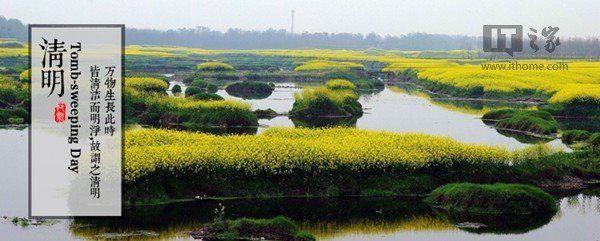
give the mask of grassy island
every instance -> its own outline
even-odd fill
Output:
[[[535,134],[546,135],[555,134],[558,129],[556,120],[552,116],[551,114],[545,111],[535,110],[509,109],[501,109],[499,110],[493,110],[483,115],[482,119],[485,121],[493,121],[495,127],[505,129],[521,131]]]
[[[168,86],[163,80],[152,78],[125,78],[124,103],[125,120],[129,122],[137,122],[156,126],[175,125],[181,125],[191,127],[221,127],[244,126],[257,126],[257,119],[251,110],[249,104],[228,100],[223,100],[220,96],[213,94],[201,92],[194,95],[194,98],[187,98],[171,97],[166,95],[166,91]],[[191,87],[189,87],[186,91],[186,94]]]
[[[497,215],[504,214],[518,214],[553,213],[557,211],[557,207],[556,200],[549,194],[536,187],[520,184],[505,184],[501,183],[491,184],[455,183],[445,185],[434,190],[426,199],[427,202],[436,207],[438,207],[450,212]]]
[[[293,116],[301,118],[322,117],[346,117],[363,115],[362,106],[358,101],[358,96],[355,85],[346,80],[336,79],[328,81],[324,87],[318,87],[305,89],[300,93],[295,94],[295,101],[292,109],[289,113]]]
[[[263,99],[269,97],[272,93],[275,88],[274,84],[257,81],[246,81],[242,82],[238,82],[228,85],[225,89],[228,94],[233,96],[242,98],[247,99]]]
[[[288,128],[270,128],[259,135],[225,136],[179,131],[154,129],[134,130],[126,132],[125,155],[123,174],[126,200],[145,202],[165,201],[200,196],[219,197],[295,196],[398,195],[425,195],[442,184],[454,182],[513,182],[537,184],[547,180],[559,180],[565,176],[577,176],[583,179],[600,178],[599,153],[589,152],[563,153],[552,154],[536,149],[511,152],[501,148],[462,143],[446,138],[420,134],[380,132],[337,127],[324,129]]]
[[[220,72],[233,71],[234,67],[233,66],[229,64],[216,61],[211,61],[213,62],[205,62],[198,65],[197,68],[200,71],[205,71]]]

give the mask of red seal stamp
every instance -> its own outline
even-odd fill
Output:
[[[66,117],[66,105],[65,103],[61,101],[54,107],[54,120],[56,123],[60,123],[65,121]]]

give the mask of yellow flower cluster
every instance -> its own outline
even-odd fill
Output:
[[[347,80],[343,79],[332,79],[326,82],[326,86],[328,89],[337,90],[352,90],[352,91],[356,90],[356,86],[351,82]]]
[[[24,71],[19,75],[19,80],[23,82],[29,82],[29,69],[28,69]]]
[[[362,64],[351,62],[343,62],[323,60],[312,60],[314,61],[309,61],[299,66],[294,69],[296,71],[340,71],[357,70],[361,70],[365,68]]]
[[[174,97],[170,97],[159,95],[150,95],[146,97],[147,104],[151,106],[156,105],[168,107],[167,109],[177,109],[184,110],[182,109],[193,110],[220,109],[226,108],[227,109],[233,109],[250,110],[251,108],[250,104],[241,101],[231,100],[205,101],[200,101],[190,98]]]
[[[197,66],[197,69],[201,71],[233,71],[234,69],[234,67],[228,64],[220,62],[214,61],[212,62],[206,62],[202,63]]]
[[[159,92],[163,92],[167,90],[168,86],[167,82],[160,79],[149,77],[127,77],[129,78],[125,78],[125,87],[127,88],[131,88],[139,91],[152,92],[152,91]]]
[[[410,68],[416,70],[420,78],[425,78],[430,81],[438,82],[462,88],[470,89],[474,87],[483,87],[485,92],[506,93],[526,92],[547,95],[552,103],[563,103],[578,99],[591,99],[598,101],[598,90],[600,83],[600,62],[594,61],[566,60],[561,62],[569,64],[568,70],[554,71],[543,70],[545,71],[514,70],[509,71],[495,70],[482,70],[480,63],[499,63],[480,59],[468,60],[423,59],[422,57],[431,56],[461,56],[466,53],[460,50],[435,53],[430,52],[408,51],[396,52],[384,51],[316,50],[211,50],[175,47],[137,46],[128,46],[128,54],[136,53],[145,55],[168,56],[186,56],[191,54],[204,55],[235,54],[252,54],[260,56],[282,56],[302,58],[314,58],[318,60],[308,62],[296,68],[297,71],[309,70],[325,70],[341,62],[353,66],[362,66],[361,64],[353,62],[374,61],[388,64],[382,71],[387,72],[399,72]],[[520,64],[551,64],[556,62],[541,60],[521,60]]]
[[[542,70],[538,71],[520,70],[505,71],[501,70],[482,70],[480,63],[501,63],[482,59],[470,60],[452,59],[454,60],[422,58],[426,57],[436,57],[453,56],[457,58],[463,57],[467,52],[461,50],[432,52],[433,51],[376,51],[368,50],[362,51],[318,49],[304,50],[211,50],[181,47],[128,45],[126,49],[126,55],[136,55],[160,57],[186,57],[192,55],[212,55],[249,54],[259,56],[276,56],[300,58],[312,58],[316,60],[306,62],[295,69],[297,71],[342,70],[357,69],[365,69],[361,62],[371,61],[387,64],[381,71],[388,72],[396,72],[412,69],[417,71],[419,77],[432,81],[450,85],[460,88],[470,89],[474,87],[483,87],[483,91],[502,94],[507,93],[537,93],[550,97],[550,102],[560,104],[579,99],[598,101],[598,89],[600,85],[600,62],[596,61],[567,60],[561,61],[569,65],[568,70],[554,71]],[[27,48],[0,48],[0,57],[9,56],[27,55]],[[556,62],[544,60],[520,60],[520,64],[551,64]]]
[[[183,172],[201,175],[220,170],[228,170],[250,175],[264,173],[279,174],[292,173],[296,171],[322,171],[341,169],[358,171],[375,169],[382,171],[401,168],[409,170],[439,163],[445,164],[486,162],[499,164],[508,162],[511,156],[510,152],[500,148],[460,143],[448,138],[408,133],[402,134],[346,128],[315,129],[293,128],[271,128],[259,135],[223,136],[162,129],[149,129],[126,131],[124,178],[126,182],[134,182],[140,178],[149,177],[156,171],[166,171],[175,175]]]
[[[476,87],[483,87],[484,92],[507,93],[539,93],[551,97],[549,102],[558,104],[568,102],[576,98],[586,98],[593,99],[600,103],[600,62],[575,62],[567,63],[569,67],[565,70],[537,70],[533,71],[529,70],[483,70],[481,65],[473,65],[469,64],[461,65],[451,65],[446,67],[426,68],[422,68],[418,72],[418,77],[431,81],[466,89]],[[522,64],[536,64],[547,65],[552,63],[548,61],[543,61],[531,60],[519,62]]]

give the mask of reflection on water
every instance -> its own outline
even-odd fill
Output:
[[[211,221],[214,216],[214,210],[221,202],[226,208],[226,218],[250,217],[255,218],[270,218],[280,215],[288,216],[298,224],[301,229],[311,232],[320,240],[594,240],[600,233],[596,226],[600,219],[600,197],[582,194],[560,199],[561,210],[556,215],[533,215],[514,217],[499,217],[491,218],[467,216],[449,216],[431,209],[419,198],[353,198],[331,199],[290,198],[228,200],[214,201],[208,200],[141,207],[124,211],[123,218],[80,218],[59,223],[49,227],[30,227],[24,228],[8,224],[0,225],[0,231],[16,232],[23,236],[13,237],[32,237],[39,229],[49,228],[68,240],[82,239],[93,240],[100,238],[129,236],[129,240],[193,240],[188,236],[189,232]],[[479,228],[470,228],[476,221],[486,225]]]
[[[528,216],[518,219],[511,217],[489,220],[466,217],[450,217],[431,209],[418,198],[366,198],[320,199],[295,198],[227,200],[217,201],[200,201],[163,205],[145,206],[125,209],[122,218],[63,220],[46,225],[31,225],[24,227],[12,224],[9,220],[14,216],[27,217],[27,130],[25,126],[0,129],[0,150],[3,154],[1,159],[0,177],[3,185],[0,185],[0,216],[7,216],[6,220],[0,221],[0,240],[102,240],[112,238],[125,238],[125,240],[191,240],[188,232],[212,220],[215,208],[221,201],[226,207],[226,217],[231,218],[247,217],[264,218],[280,215],[288,216],[303,228],[312,232],[321,240],[595,240],[600,234],[597,225],[600,221],[600,189],[586,190],[581,194],[560,199],[560,212],[551,217]],[[484,222],[488,227],[480,229],[458,228],[456,225],[465,222]]]
[[[306,127],[310,128],[331,127],[337,126],[344,127],[355,127],[358,119],[361,117],[359,116],[354,116],[352,117],[333,117],[335,118],[328,117],[306,118],[293,118],[292,121],[295,127]]]
[[[440,99],[433,99],[418,92],[408,92],[397,87],[386,87],[384,90],[360,95],[360,100],[365,112],[361,117],[335,119],[329,118],[292,120],[286,116],[279,116],[269,120],[263,119],[259,120],[259,127],[257,132],[260,133],[270,126],[286,126],[319,127],[336,125],[345,126],[354,126],[361,129],[382,130],[397,132],[416,132],[450,137],[456,140],[466,142],[501,146],[511,149],[516,149],[543,142],[548,143],[557,149],[570,150],[559,140],[533,140],[522,136],[500,133],[495,129],[483,123],[480,118],[483,112],[493,109],[510,107],[527,108],[527,105],[521,104],[514,105],[509,103],[495,102]],[[294,100],[294,93],[302,90],[291,83],[277,84],[273,94],[267,98],[258,100],[245,100],[251,104],[253,109],[272,109],[279,113],[286,113],[292,108]],[[219,90],[217,93],[227,99],[243,100],[229,95],[223,90]]]
[[[488,220],[477,217],[451,216],[432,210],[418,198],[338,199],[309,199],[303,198],[234,200],[220,201],[227,206],[226,216],[230,218],[288,216],[322,240],[539,240],[597,240],[600,235],[597,225],[600,221],[600,207],[599,190],[585,190],[579,195],[560,199],[561,210],[553,216],[506,217],[501,219]],[[188,232],[211,220],[218,201],[201,201],[153,206],[145,206],[124,210],[124,217],[116,219],[88,219],[66,220],[50,225],[20,227],[8,221],[13,216],[27,217],[27,126],[0,127],[0,151],[2,155],[0,173],[0,216],[8,216],[6,220],[0,221],[0,240],[91,240],[115,238],[124,238],[130,240],[191,240]],[[513,148],[519,148],[538,141],[505,135],[486,125],[478,118],[483,111],[499,107],[482,104],[469,104],[463,105],[448,101],[440,101],[387,88],[380,92],[361,95],[360,101],[366,113],[358,119],[338,120],[345,125],[359,128],[403,132],[419,132],[447,136],[461,141],[497,145]],[[254,109],[273,109],[279,113],[289,112],[294,102],[293,94],[301,90],[293,84],[278,84],[272,95],[265,99],[247,100]],[[270,126],[321,126],[325,124],[338,124],[334,120],[308,121],[291,120],[286,116],[278,116],[271,119],[260,119],[258,133]],[[487,226],[478,230],[458,225],[467,222],[485,222]],[[226,98],[237,99],[220,89],[218,94]],[[559,139],[550,144],[561,146]],[[581,122],[568,125],[581,125]]]

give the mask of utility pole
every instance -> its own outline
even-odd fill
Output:
[[[295,10],[291,10],[291,17],[292,17],[291,21],[292,19],[291,24],[291,32],[293,35],[294,31],[294,18]]]

